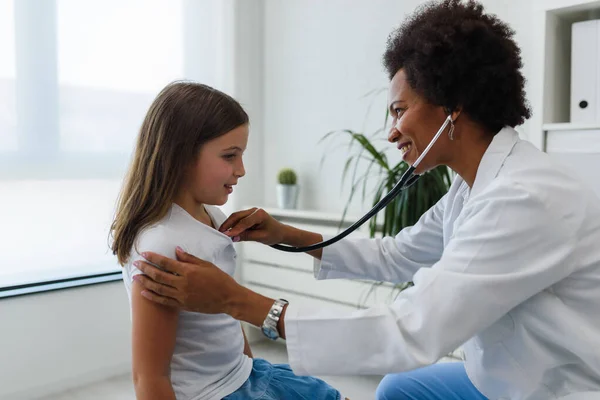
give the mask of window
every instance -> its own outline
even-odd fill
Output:
[[[44,0],[0,0],[0,211],[1,237],[0,294],[51,282],[118,274],[121,270],[109,249],[109,228],[118,194],[139,127],[149,105],[158,92],[170,81],[184,78],[200,80],[215,86],[215,56],[208,50],[215,49],[215,38],[198,34],[198,19],[212,20],[218,3],[162,0]]]

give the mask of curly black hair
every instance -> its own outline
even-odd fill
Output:
[[[408,82],[412,89],[432,104],[455,110],[459,107],[476,122],[494,134],[506,126],[514,127],[522,123],[532,115],[524,91],[525,79],[520,70],[522,66],[521,52],[513,38],[514,32],[509,26],[494,15],[486,14],[482,5],[472,0],[464,3],[460,0],[437,0],[423,5],[398,28],[390,34],[382,61],[390,79],[403,68]]]

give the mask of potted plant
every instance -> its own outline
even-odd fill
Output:
[[[299,190],[298,191],[297,176],[294,170],[290,168],[284,168],[279,171],[278,175],[277,196],[278,207],[282,209],[296,209]]]

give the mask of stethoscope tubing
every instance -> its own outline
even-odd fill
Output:
[[[420,175],[414,174],[416,169],[441,135],[449,123],[452,122],[451,115],[449,115],[423,152],[413,164],[405,171],[396,185],[389,191],[387,195],[376,204],[373,208],[357,221],[345,230],[334,237],[324,241],[307,246],[297,247],[278,244],[270,246],[281,251],[293,253],[308,252],[320,249],[326,247],[335,243],[352,233],[389,204],[398,194],[412,185],[419,179]]]

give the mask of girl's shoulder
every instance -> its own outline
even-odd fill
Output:
[[[135,247],[136,247],[135,251],[138,253],[149,251],[165,255],[174,254],[174,250],[177,245],[175,242],[176,238],[173,234],[172,230],[166,224],[156,224],[146,228],[140,232],[136,239]]]
[[[124,267],[125,275],[129,279],[138,274],[143,273],[138,269],[132,265],[134,261],[143,260],[141,253],[146,252],[153,252],[171,258],[175,258],[175,249],[178,244],[174,242],[176,240],[166,225],[158,223],[145,228],[137,235],[127,263]]]

